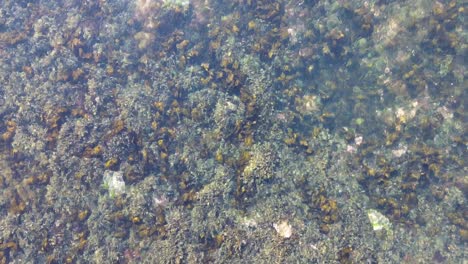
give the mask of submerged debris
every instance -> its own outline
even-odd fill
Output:
[[[390,236],[393,232],[391,223],[389,219],[379,212],[373,209],[369,209],[368,211],[367,209],[367,214],[372,227],[374,231],[377,231],[384,230],[388,232]]]

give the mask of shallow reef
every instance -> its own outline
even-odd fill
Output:
[[[463,1],[387,1],[180,0],[47,1],[3,1],[0,6],[0,263],[463,263],[468,237],[466,158],[467,143],[465,119],[467,33],[463,23],[467,11]]]

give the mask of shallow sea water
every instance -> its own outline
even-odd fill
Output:
[[[463,263],[468,234],[465,121],[467,31],[463,26],[466,8],[462,1],[354,1],[186,0],[116,0],[112,1],[1,1],[0,11],[0,263]]]

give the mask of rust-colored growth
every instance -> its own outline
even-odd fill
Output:
[[[70,264],[73,263],[74,259],[73,256],[67,256],[65,260],[65,262],[66,264]]]
[[[213,38],[219,35],[221,31],[219,26],[214,26],[213,28],[209,30],[208,35],[211,38]]]
[[[296,75],[287,75],[283,72],[276,78],[276,82],[277,81],[281,82],[284,86],[288,85],[290,81],[294,80],[296,77]]]
[[[296,143],[298,136],[298,134],[296,133],[291,132],[293,131],[289,131],[288,136],[288,137],[284,139],[284,142],[288,145],[292,145]]]
[[[193,58],[195,58],[199,56],[199,52],[198,50],[194,48],[194,49],[189,50],[186,55],[186,59],[189,60]]]
[[[14,45],[26,38],[28,37],[27,33],[23,31],[22,32],[14,31],[12,32],[8,32],[0,33],[0,42],[9,45]]]
[[[342,263],[346,263],[350,262],[351,257],[353,252],[353,248],[348,246],[342,249],[338,252],[338,258],[341,264]]]
[[[386,214],[396,220],[400,219],[404,216],[408,214],[412,205],[406,202],[410,201],[406,199],[404,199],[400,204],[396,199],[392,198],[380,198],[377,202],[379,206],[385,210]],[[408,198],[411,199],[413,198]]]
[[[110,217],[111,221],[116,222],[125,221],[125,217],[126,218],[123,212],[121,211],[117,211],[110,215]]]
[[[211,41],[209,45],[209,47],[211,51],[215,51],[219,49],[221,45],[220,41],[218,40],[214,41]]]
[[[184,204],[186,204],[190,203],[196,200],[196,192],[192,190],[190,190],[190,191],[183,193],[182,198],[182,202],[183,200]]]
[[[405,194],[403,198],[403,203],[409,207],[410,208],[415,208],[418,204],[418,198],[415,192],[412,192]]]
[[[235,34],[239,33],[240,30],[238,26],[234,24],[233,26],[232,24],[231,31],[231,32]]]
[[[81,40],[80,39],[75,37],[76,38],[74,38],[68,42],[68,47],[72,50],[74,50],[80,47],[83,47],[84,46]]]
[[[400,187],[403,189],[401,190],[408,191],[415,191],[417,186],[418,186],[418,182],[416,181],[409,181],[411,182],[406,182],[401,184]]]
[[[112,158],[107,161],[106,160],[105,167],[107,169],[113,167],[118,163],[118,159],[116,157],[112,157]]]
[[[51,174],[47,173],[43,173],[41,174],[36,177],[36,181],[39,183],[48,183],[49,181],[49,177],[50,179],[49,175]]]
[[[3,141],[8,141],[12,139],[15,133],[17,125],[16,126],[16,122],[10,120],[6,122],[6,126],[7,126],[6,130],[1,136],[1,137]]]
[[[137,182],[141,180],[143,176],[143,174],[137,169],[130,167],[131,168],[127,168],[124,173],[124,178],[126,182],[131,183]],[[135,155],[132,154],[129,158]]]
[[[128,230],[121,229],[117,229],[113,234],[113,235],[115,238],[119,238],[122,239],[127,237],[128,235]]]
[[[279,49],[281,45],[281,43],[279,42],[275,42],[271,47],[271,48],[268,52],[268,58],[271,59],[277,54]]]
[[[84,52],[83,48],[79,47],[81,48],[78,48],[78,56],[81,58],[85,59],[89,59],[94,58],[94,54],[90,52]],[[95,60],[96,62],[96,57]]]
[[[101,61],[101,58],[103,54],[102,52],[98,50],[95,50],[91,53],[87,53],[93,56],[92,57],[95,63],[97,63]],[[88,56],[81,56],[81,55],[80,53],[80,57],[85,58],[83,59],[89,59],[90,57],[88,58]],[[106,68],[106,72],[109,74],[108,68]]]
[[[46,237],[42,240],[41,245],[40,252],[45,252],[49,250],[50,250],[50,246],[48,237]]]
[[[109,65],[106,66],[106,73],[109,75],[113,75],[115,71],[114,67],[113,66],[109,64]]]
[[[80,237],[80,238],[77,244],[76,245],[76,249],[77,251],[81,251],[85,248],[87,243],[87,239],[83,237]]]
[[[45,139],[48,143],[48,145],[49,147],[54,145],[59,134],[59,130],[57,129],[55,129],[53,130],[47,134]]]
[[[157,214],[156,219],[156,225],[165,225],[167,223],[166,220],[165,215],[163,210],[161,210],[161,212]]]
[[[16,242],[10,241],[9,242],[1,243],[0,244],[0,250],[3,250],[8,249],[16,251],[18,248],[18,246]]]
[[[441,164],[433,163],[429,165],[429,170],[433,172],[435,176],[439,176],[440,170],[441,170],[440,165]]]
[[[154,102],[153,105],[158,111],[163,112],[165,107],[164,103],[160,101],[156,101],[158,102]]]
[[[209,63],[208,63],[204,62],[206,63],[201,63],[201,65],[200,65],[202,68],[203,69],[207,72],[209,72],[210,68],[210,67]]]
[[[320,232],[324,234],[328,234],[330,230],[330,228],[328,224],[323,223],[321,224],[320,225]]]
[[[49,129],[55,129],[59,128],[60,122],[62,119],[67,110],[67,109],[63,107],[59,107],[56,109],[54,109],[54,111],[49,112],[44,118],[45,121],[48,126]]]
[[[57,72],[56,80],[59,81],[65,81],[63,82],[69,81],[70,77],[71,76],[69,71],[64,69]]]
[[[468,229],[462,228],[459,231],[459,233],[463,241],[466,242],[468,241]]]
[[[158,123],[157,121],[152,121],[151,126],[151,127],[153,131],[157,131],[158,129],[159,124]]]
[[[177,135],[176,132],[177,131],[173,128],[169,128],[171,129],[167,129],[167,134],[171,137],[169,138],[175,139]]]
[[[186,65],[187,61],[187,57],[183,55],[181,55],[180,57],[179,55],[178,64],[178,65],[180,69],[184,69]]]
[[[90,147],[86,147],[86,148],[83,155],[88,158],[95,157],[96,157],[102,154],[103,152],[103,147],[100,145],[98,145],[92,148]]]
[[[192,120],[197,121],[198,121],[202,120],[203,116],[203,114],[202,110],[197,107],[196,107],[191,110],[191,116]]]
[[[112,134],[115,135],[119,133],[124,130],[125,126],[125,124],[123,120],[117,120],[116,122],[115,120],[113,127]]]
[[[392,209],[398,208],[399,206],[398,202],[393,198],[389,198],[388,200],[387,198],[387,206],[388,206]]]
[[[161,161],[162,160],[166,160],[168,158],[168,154],[165,152],[161,151],[160,154]]]
[[[182,41],[176,45],[177,50],[181,51],[184,50],[185,50],[185,49],[188,45],[189,44],[189,40],[184,40]]]
[[[134,224],[138,224],[142,223],[142,219],[138,216],[132,216],[131,218],[131,222]]]
[[[266,1],[257,4],[256,9],[254,13],[260,18],[270,21],[273,19],[276,19],[281,17],[280,15],[281,5],[278,3],[271,4],[270,2]]]
[[[32,67],[28,65],[29,66],[23,66],[23,68],[22,68],[24,73],[26,73],[26,75],[31,76],[33,73],[33,69]]]
[[[385,142],[386,146],[390,146],[394,144],[396,140],[400,138],[400,134],[399,131],[394,131],[396,132],[391,133],[386,136]]]
[[[79,108],[74,108],[73,110],[72,108],[71,114],[72,116],[77,117],[84,117],[86,116],[86,112],[83,109]]]
[[[83,209],[85,210],[80,210],[78,213],[78,219],[79,221],[83,221],[86,220],[89,215],[89,210],[87,209]]]
[[[73,80],[76,80],[81,77],[84,73],[83,69],[79,68],[77,69],[72,72],[72,76]]]
[[[466,220],[468,217],[468,210],[460,208],[457,210],[448,214],[447,216],[451,223],[461,228],[466,228],[468,225],[467,221]]]
[[[151,153],[145,148],[141,150],[140,153],[141,162],[144,164],[146,164],[150,162],[150,159],[149,158],[151,154]]]
[[[35,181],[35,177],[33,176],[29,176],[31,177],[28,177],[24,179],[23,178],[22,184],[25,185],[32,185]]]
[[[331,51],[330,48],[327,43],[324,43],[322,49],[322,53],[325,55],[331,55]]]
[[[247,135],[244,139],[244,145],[247,147],[249,147],[253,145],[254,140],[252,134]]]
[[[46,261],[47,264],[50,264],[57,263],[57,261],[56,256],[52,255],[48,255]]]
[[[147,237],[152,235],[156,230],[147,226],[148,225],[141,225],[138,229],[138,236],[144,238],[142,237]]]
[[[220,163],[223,163],[224,159],[223,156],[222,151],[218,150],[215,155],[215,160]]]
[[[224,241],[224,234],[218,234],[214,236],[214,240],[217,248],[218,247],[221,246]]]
[[[12,120],[8,120],[6,123],[7,127],[7,130],[10,131],[14,132],[14,130],[15,130],[17,126],[16,122]]]
[[[328,121],[333,119],[335,116],[335,114],[331,112],[324,112],[321,116],[320,114],[319,121],[322,123],[324,123]]]
[[[256,24],[254,20],[252,20],[248,22],[248,28],[249,30],[253,30],[256,29]]]
[[[326,213],[330,213],[336,211],[337,209],[337,204],[336,200],[328,199],[330,200],[326,200],[321,206],[322,211]]]
[[[200,78],[200,82],[204,85],[206,85],[212,81],[212,77],[210,76],[205,77],[207,78],[202,77]]]
[[[263,48],[262,44],[259,42],[255,42],[252,46],[252,50],[255,54],[256,53],[260,52]]]
[[[167,231],[166,226],[157,226],[153,228],[156,232],[157,230],[158,235],[161,237],[166,237],[167,233]]]
[[[252,154],[248,151],[243,151],[237,163],[240,168],[242,168],[246,166],[250,160],[252,156]]]
[[[168,111],[170,115],[174,115],[174,114],[178,117],[180,117],[178,116],[182,114],[186,111],[184,109],[180,107],[179,103],[175,100],[171,103],[171,107],[170,111]]]
[[[336,200],[327,198],[324,194],[319,194],[319,195],[314,202],[316,208],[317,206],[321,213],[320,215],[320,219],[323,225],[321,225],[321,232],[323,233],[327,233],[329,228],[328,225],[336,222],[339,220],[338,209],[337,203]],[[324,228],[322,231],[322,227]]]
[[[336,41],[337,40],[341,39],[345,36],[343,32],[342,31],[335,28],[336,29],[332,29],[326,36],[326,37]]]
[[[7,263],[7,260],[6,255],[11,255],[15,253],[18,249],[18,245],[17,243],[12,241],[7,241],[9,242],[0,242],[0,263]]]
[[[10,201],[10,203],[9,212],[12,214],[19,214],[23,213],[26,208],[26,203],[18,197],[15,194]]]
[[[111,138],[115,136],[121,132],[125,129],[125,124],[123,120],[119,119],[119,120],[114,121],[111,131],[109,131],[105,138],[105,140],[109,140]]]

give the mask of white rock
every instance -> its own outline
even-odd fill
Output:
[[[123,179],[123,173],[120,171],[111,171],[107,170],[104,172],[103,183],[104,181],[104,186],[109,189],[109,194],[112,196],[121,194],[125,192],[125,183]]]
[[[291,225],[289,225],[287,221],[283,221],[277,224],[273,224],[273,226],[279,235],[284,238],[288,238],[292,236],[292,229]]]

